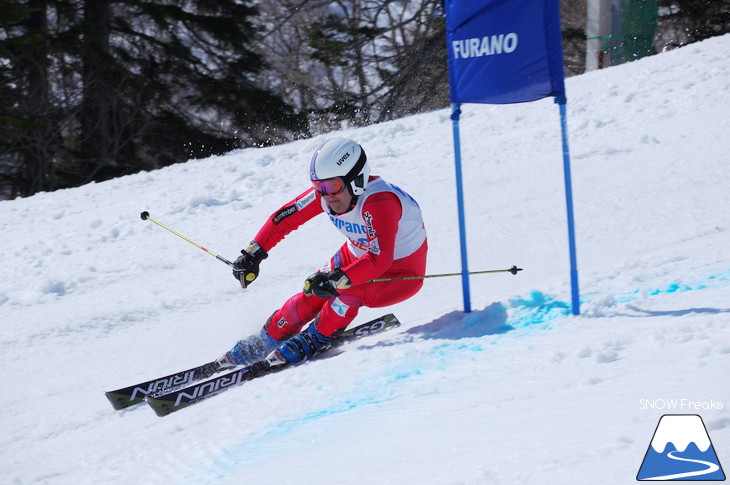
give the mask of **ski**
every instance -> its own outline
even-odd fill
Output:
[[[286,363],[272,358],[277,353],[272,353],[268,359],[249,366],[229,371],[215,377],[180,388],[174,390],[157,392],[148,395],[145,399],[158,416],[164,416],[201,401],[206,398],[220,393],[228,389],[258,377],[285,369],[289,367]],[[393,314],[389,314],[349,329],[334,339],[332,345],[328,350],[344,343],[398,327],[400,323]]]
[[[106,392],[105,394],[115,410],[119,410],[142,403],[147,395],[161,391],[179,389],[191,384],[196,381],[202,380],[210,377],[221,369],[218,363],[214,361],[199,366],[162,377],[157,378],[112,391]]]

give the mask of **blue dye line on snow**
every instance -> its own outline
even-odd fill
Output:
[[[615,300],[620,303],[630,302],[648,296],[653,296],[669,294],[682,293],[690,291],[724,287],[730,285],[730,270],[729,270],[689,283],[674,281],[664,286],[651,288],[644,290],[636,289],[622,294],[615,297]]]
[[[499,334],[520,328],[548,328],[553,320],[571,315],[571,308],[568,302],[557,300],[542,292],[533,289],[527,298],[519,297],[510,299],[507,307],[497,302],[479,311],[458,318],[455,311],[427,324],[410,329],[406,334],[415,334],[425,339],[439,339],[432,349],[432,353],[404,362],[400,366],[390,369],[387,375],[369,376],[364,386],[358,388],[364,393],[363,397],[343,399],[320,410],[304,414],[300,417],[275,424],[262,434],[221,452],[190,480],[191,483],[202,483],[222,479],[245,468],[246,464],[254,462],[274,449],[283,446],[281,440],[298,431],[306,431],[306,426],[367,406],[375,406],[395,400],[393,394],[400,385],[436,371],[446,371],[452,358],[462,357],[465,351],[482,353],[485,349],[478,339],[485,336]],[[676,282],[647,290],[634,290],[615,297],[616,301],[626,302],[645,297],[727,286],[730,282],[730,269],[691,284]],[[489,330],[480,334],[473,331],[479,327]]]
[[[516,298],[509,300],[511,316],[506,323],[516,328],[548,323],[563,315],[571,315],[570,306],[568,302],[553,299],[548,295],[534,289],[528,298]],[[653,296],[676,294],[692,291],[725,287],[730,285],[730,269],[695,281],[689,282],[674,281],[662,286],[645,289],[634,289],[615,296],[614,300],[619,303],[625,303]],[[580,304],[591,303],[590,299],[584,298]]]
[[[548,295],[534,289],[530,294],[529,299],[517,298],[509,300],[512,315],[508,320],[508,324],[516,328],[522,328],[539,324],[546,324],[562,316],[570,315],[571,311],[571,306],[566,302],[554,299]]]
[[[345,399],[335,403],[324,409],[308,413],[298,418],[282,421],[272,425],[269,429],[259,436],[223,450],[205,464],[202,469],[184,480],[185,483],[212,483],[228,477],[233,473],[238,473],[250,464],[260,462],[263,456],[271,455],[276,449],[283,450],[292,445],[291,441],[286,441],[291,434],[300,431],[306,431],[307,426],[314,425],[319,421],[349,412],[354,409],[368,406],[377,405],[393,400],[386,395],[378,398],[371,392],[361,399]]]
[[[334,402],[330,401],[321,409],[306,413],[299,417],[285,420],[272,424],[268,429],[238,444],[223,450],[197,467],[199,471],[184,479],[184,483],[213,483],[236,476],[253,464],[262,462],[275,454],[276,450],[283,450],[292,445],[292,435],[299,433],[320,436],[317,426],[324,426],[323,422],[358,409],[390,403],[403,396],[403,386],[411,385],[414,379],[427,376],[437,371],[446,372],[451,359],[463,358],[464,352],[480,352],[484,349],[479,343],[471,341],[468,343],[453,341],[434,343],[431,353],[420,355],[411,360],[404,361],[395,366],[389,367],[387,371],[363,377],[360,383],[353,386],[354,392]],[[426,390],[405,393],[410,397],[432,394],[438,391]]]

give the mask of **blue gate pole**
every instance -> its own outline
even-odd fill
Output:
[[[471,309],[469,279],[469,274],[467,258],[466,228],[465,221],[461,159],[459,125],[459,120],[461,112],[459,102],[452,104],[452,113],[451,117],[452,121],[454,146],[457,195],[458,216],[459,224],[462,271],[462,279],[464,310],[465,313],[470,313]]]
[[[555,101],[559,106],[561,124],[564,172],[565,189],[567,212],[568,231],[570,258],[571,296],[572,300],[572,315],[580,315],[580,305],[578,275],[575,237],[573,208],[572,197],[572,185],[570,165],[570,157],[568,143],[567,126],[566,99],[564,95],[556,97]]]

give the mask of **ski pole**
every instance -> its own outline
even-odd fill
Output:
[[[366,282],[368,283],[394,281],[402,280],[421,279],[441,277],[459,276],[463,273],[448,273],[446,274],[439,274],[419,276],[398,277],[374,279]],[[516,275],[518,271],[524,270],[514,265],[510,269],[489,270],[469,272],[468,274],[472,275],[492,273],[509,272]]]
[[[188,238],[173,230],[161,223],[150,217],[149,212],[145,211],[141,213],[142,220],[148,220],[163,228],[197,247],[221,261],[229,266],[233,267],[233,263],[221,256],[211,251]]]

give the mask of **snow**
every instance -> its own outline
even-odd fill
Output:
[[[461,122],[470,270],[524,267],[520,274],[501,273],[471,277],[472,314],[463,315],[460,278],[431,278],[415,298],[390,308],[403,322],[401,329],[347,345],[342,353],[251,382],[162,419],[145,406],[114,412],[103,392],[197,365],[219,356],[238,339],[258,330],[268,315],[341,245],[341,237],[324,216],[312,221],[272,250],[256,283],[242,292],[225,265],[138,215],[143,212],[226,258],[235,258],[271,212],[307,187],[307,157],[323,137],[262,149],[248,149],[97,184],[1,203],[0,358],[3,405],[0,414],[2,483],[78,483],[555,484],[632,484],[662,414],[701,414],[721,463],[730,463],[730,187],[727,154],[730,144],[730,36],[726,35],[632,63],[567,79],[568,110],[582,315],[569,315],[570,287],[559,118],[552,100],[509,106],[465,105]],[[429,273],[460,271],[450,112],[443,110],[338,133],[356,139],[366,148],[375,173],[401,186],[420,202],[430,237]],[[384,314],[383,308],[362,310],[358,322]]]

